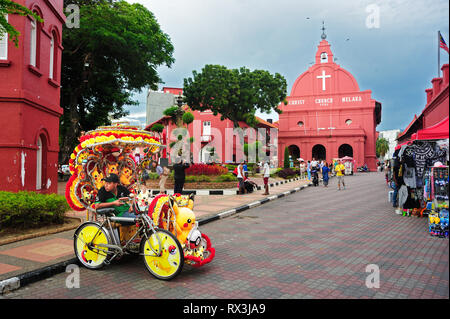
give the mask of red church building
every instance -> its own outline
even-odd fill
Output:
[[[13,14],[7,16],[7,21],[20,32],[18,48],[4,34],[0,43],[0,127],[2,131],[0,135],[0,190],[17,192],[22,190],[46,193],[57,193],[57,174],[59,143],[59,118],[63,112],[60,106],[60,77],[62,48],[62,26],[66,19],[63,10],[63,0],[14,0],[20,4],[25,6],[40,16],[44,22],[39,22],[29,16],[25,17]]]
[[[282,103],[279,107],[283,112],[279,117],[278,145],[279,149],[279,166],[283,165],[285,147],[288,147],[290,155],[294,158],[302,158],[307,161],[313,158],[330,162],[334,159],[349,156],[354,158],[356,167],[367,164],[370,170],[376,170],[376,127],[381,121],[381,104],[372,98],[370,90],[361,91],[356,80],[352,74],[336,63],[325,34],[322,34],[322,40],[319,45],[315,57],[315,63],[307,70],[297,78],[287,99],[288,105]]]

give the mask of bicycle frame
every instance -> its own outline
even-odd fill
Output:
[[[129,245],[138,235],[142,234],[141,240],[147,240],[152,234],[156,232],[152,219],[146,214],[140,211],[135,202],[134,197],[132,200],[133,210],[138,214],[136,218],[130,217],[126,217],[106,216],[104,221],[100,224],[99,222],[94,222],[100,226],[90,242],[86,243],[89,249],[95,251],[101,255],[102,250],[98,249],[102,247],[113,250],[111,252],[107,251],[105,253],[113,256],[104,262],[108,264],[118,256],[122,256]],[[113,226],[112,226],[111,222],[131,222],[140,226],[131,238],[122,245],[119,239],[114,236]],[[99,235],[102,229],[106,230],[113,244],[96,244],[97,248],[92,245],[97,235]],[[155,255],[148,255],[141,253],[139,255],[152,256],[156,256],[160,257],[162,255],[162,251],[155,251],[150,245],[150,248]],[[160,250],[162,246],[160,237],[156,236]]]

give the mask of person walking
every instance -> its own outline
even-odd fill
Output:
[[[237,169],[237,173],[238,185],[239,190],[238,193],[241,194],[245,194],[244,179],[245,174],[243,168],[243,162],[242,162],[238,165]]]
[[[159,186],[160,190],[160,194],[165,194],[166,192],[165,185],[168,177],[170,173],[170,171],[168,167],[167,166],[163,166],[162,169],[162,171],[160,175]]]
[[[393,168],[392,181],[393,179],[393,207],[397,209],[395,210],[396,214],[401,214],[401,211],[398,197],[399,191],[401,187],[404,183],[402,165],[398,157],[398,152],[396,151],[393,158],[394,159]]]
[[[338,190],[341,190],[341,182],[345,191],[345,184],[344,179],[345,171],[345,167],[342,162],[342,160],[339,160],[339,164],[337,164],[335,168],[336,176],[338,179]]]
[[[174,189],[174,194],[182,194],[183,189],[185,181],[185,170],[190,167],[189,163],[184,163],[181,158],[182,157],[178,157],[175,162],[173,166],[174,174],[174,182],[175,180]]]
[[[265,193],[264,191],[263,195],[269,195],[269,187],[268,183],[270,175],[270,168],[268,162],[266,161],[262,169],[262,172],[264,184]]]
[[[323,183],[324,187],[328,187],[329,175],[330,170],[328,166],[326,160],[323,164],[321,171],[322,171],[322,175]]]
[[[247,161],[244,161],[243,165],[243,169],[244,175],[242,176],[246,176],[244,177],[248,178],[248,174],[250,174],[248,172]]]
[[[336,167],[338,164],[338,160],[333,160],[333,167],[332,172],[333,176],[336,176]]]
[[[312,161],[311,162],[311,168],[316,168],[316,170],[318,169],[318,165],[319,165],[318,161],[313,157]]]
[[[302,179],[306,179],[306,165],[304,161],[301,161],[300,165],[300,169],[301,177]]]
[[[307,174],[308,180],[311,180],[311,163],[308,159],[307,166]]]

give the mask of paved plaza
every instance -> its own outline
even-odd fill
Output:
[[[160,281],[150,275],[139,257],[130,256],[96,271],[80,268],[80,288],[66,288],[67,272],[23,287],[1,297],[6,298],[123,298],[236,299],[338,299],[374,298],[379,299],[449,299],[449,250],[448,239],[431,237],[427,231],[427,218],[397,216],[387,200],[388,189],[382,173],[362,173],[346,177],[347,189],[338,192],[335,179],[331,180],[329,187],[308,187],[298,192],[231,216],[202,225],[201,230],[209,236],[216,250],[215,260],[199,269],[185,265],[180,275],[170,282]],[[373,272],[374,267],[379,270],[379,288],[369,288],[366,284]]]

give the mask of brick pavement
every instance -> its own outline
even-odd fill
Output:
[[[0,245],[0,282],[4,280],[40,269],[44,267],[51,267],[56,264],[62,263],[75,257],[73,251],[73,237],[74,229],[46,236],[19,241],[4,245]],[[258,190],[253,193],[244,195],[197,195],[195,198],[195,205],[194,210],[197,220],[226,211],[232,208],[251,203],[256,200],[264,198],[262,190]],[[272,194],[281,193],[289,189],[309,183],[303,180],[299,180],[275,186],[272,189]],[[71,211],[67,213],[68,216],[80,218],[82,221],[86,220],[86,212]],[[58,183],[58,192],[64,195],[65,187],[65,183]]]
[[[404,298],[449,299],[449,240],[428,236],[426,218],[404,217],[395,214],[387,201],[387,189],[381,173],[369,173],[346,177],[347,190],[337,191],[336,180],[331,180],[329,189],[309,187],[300,192],[232,216],[201,226],[202,231],[209,235],[216,250],[216,256],[212,263],[198,269],[186,266],[180,275],[170,282],[155,280],[147,271],[139,258],[131,256],[98,271],[91,271],[80,267],[80,288],[67,289],[65,285],[67,274],[60,274],[5,295],[4,298],[163,298],[195,299],[226,298],[230,299],[263,298],[298,299],[374,298],[379,299]],[[368,274],[366,267],[371,264],[377,265],[380,270],[380,288],[367,288],[365,284]]]

